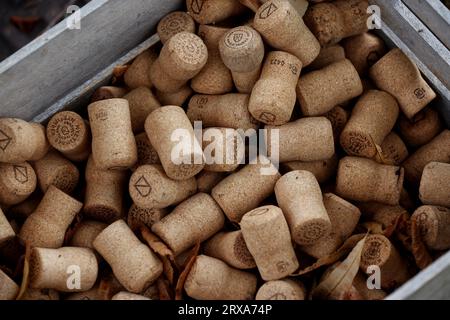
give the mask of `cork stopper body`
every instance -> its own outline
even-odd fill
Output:
[[[428,248],[432,250],[448,250],[450,247],[450,209],[438,206],[425,205],[418,208],[414,213],[411,219],[415,219],[418,225],[421,237]]]
[[[382,39],[373,34],[369,33],[362,33],[362,34],[354,36],[345,40],[344,43],[345,53],[346,57],[350,60],[355,67],[358,72],[361,76],[365,75],[368,71],[380,58],[384,56],[386,52],[386,48],[384,43]]]
[[[246,8],[237,1],[233,0],[208,0],[200,1],[186,0],[186,5],[188,14],[193,17],[196,22],[200,24],[213,24],[224,20],[230,17],[237,15],[242,13]]]
[[[139,167],[143,165],[161,164],[158,154],[155,149],[151,144],[145,132],[143,132],[135,136],[135,139],[137,147],[137,151],[138,159],[136,163],[131,170],[135,171]]]
[[[134,165],[137,160],[137,149],[136,144],[132,130],[129,105],[128,101],[124,99],[110,99],[93,103],[88,106],[89,117],[92,133],[92,151],[93,157],[98,167],[102,169],[124,170]]]
[[[134,133],[140,133],[144,131],[145,120],[150,113],[160,107],[162,106],[155,97],[150,89],[146,87],[139,87],[126,94],[123,98],[128,101],[130,113],[132,129]]]
[[[183,87],[187,85],[187,80],[177,80],[171,77],[169,73],[163,67],[159,58],[152,64],[150,71],[150,75],[149,76],[155,88],[159,91],[165,94],[174,94],[180,91]]]
[[[248,300],[253,299],[256,291],[257,279],[255,275],[230,267],[225,263],[218,259],[204,255],[200,255],[196,259],[186,279],[184,289],[189,297],[199,300]]]
[[[328,47],[322,48],[319,54],[315,60],[308,66],[308,69],[313,70],[321,69],[333,63],[341,61],[345,59],[346,57],[345,51],[343,47],[339,45],[333,45]]]
[[[2,210],[0,208],[0,246],[4,243],[5,243],[11,239],[15,236],[15,233],[9,222],[5,216]]]
[[[419,193],[419,197],[423,204],[433,205],[446,207],[450,208],[450,164],[437,162],[432,162],[424,167],[421,179]]]
[[[178,91],[171,93],[166,93],[156,90],[156,95],[161,104],[166,106],[169,105],[182,106],[193,93],[193,91],[191,87],[187,85],[182,86]]]
[[[287,172],[300,170],[304,171],[308,171],[312,173],[315,177],[319,183],[323,183],[327,181],[336,174],[339,160],[336,154],[334,156],[327,160],[313,161],[309,162],[295,161],[283,163],[281,165],[283,169]]]
[[[191,197],[180,204],[168,215],[152,226],[152,231],[156,234],[172,249],[175,254],[179,254],[197,243],[207,239],[219,231],[223,227],[225,218],[222,211],[212,197],[202,192]]]
[[[199,173],[196,177],[197,181],[198,192],[207,193],[211,193],[211,191],[222,179],[226,177],[226,173],[224,172],[217,172],[207,171],[203,170],[203,171]]]
[[[407,144],[412,147],[418,147],[426,144],[429,142],[442,131],[443,125],[438,113],[435,109],[430,107],[423,110],[417,114],[411,121],[405,116],[401,114],[399,121],[399,127],[400,133],[402,137]]]
[[[236,130],[231,128],[208,128],[203,130],[203,149],[205,157],[205,171],[224,172],[234,172],[243,161],[245,156],[245,151],[244,142],[242,138]]]
[[[340,105],[338,105],[332,109],[324,115],[331,123],[333,130],[333,135],[335,143],[335,144],[339,142],[341,134],[345,127],[350,117],[350,112]]]
[[[93,243],[95,239],[108,225],[104,223],[98,221],[90,220],[84,220],[77,225],[74,233],[70,241],[70,245],[76,247],[80,247],[89,248],[94,250]]]
[[[400,107],[405,115],[410,119],[429,104],[432,100],[436,98],[436,94],[423,78],[416,64],[411,60],[399,49],[392,49],[371,68],[369,72],[371,78],[377,86],[379,88],[393,95],[398,100]]]
[[[260,274],[263,280],[268,281],[281,279],[293,273],[299,266],[298,261],[293,248],[290,234],[288,224],[280,208],[273,206],[265,206],[253,210],[245,214],[240,222],[241,230],[249,251],[254,258]]]
[[[158,24],[157,28],[157,32],[162,43],[165,44],[170,38],[176,34],[184,31],[185,32],[195,33],[196,26],[194,21],[190,15],[185,12],[175,11],[170,13],[161,19]]]
[[[0,269],[0,300],[14,300],[19,292],[19,286],[7,275]],[[256,287],[256,282],[255,285]]]
[[[126,84],[130,89],[134,89],[143,86],[150,88],[153,85],[150,79],[150,69],[153,64],[157,59],[157,53],[153,49],[149,49],[140,54],[133,62],[127,70],[124,76],[124,80]],[[118,96],[114,98],[119,98]]]
[[[306,300],[306,291],[303,285],[296,281],[288,279],[269,281],[263,284],[258,290],[256,296],[256,300]]]
[[[124,88],[120,87],[110,86],[102,86],[95,90],[91,98],[91,103],[97,101],[110,99],[117,98],[121,98],[126,94],[128,90]]]
[[[400,166],[403,162],[409,156],[409,152],[404,142],[395,132],[391,132],[383,141],[381,145],[381,154],[376,154],[375,160],[380,163],[385,163]]]
[[[133,293],[140,293],[151,285],[162,273],[162,263],[154,253],[145,245],[139,241],[139,240],[123,220],[118,220],[109,226],[100,233],[94,241],[94,247],[110,265],[116,277],[123,286],[129,291]]]
[[[127,223],[132,230],[136,230],[142,225],[146,226],[150,228],[157,222],[161,220],[163,217],[169,213],[167,209],[155,209],[157,208],[148,209],[139,207],[134,203],[130,208],[128,212]]]
[[[13,165],[11,164],[0,164],[0,203],[4,205],[14,205],[26,200],[34,191],[37,185],[37,179],[35,171],[29,163],[25,162]]]
[[[112,300],[123,300],[121,301],[130,300],[151,300],[151,299],[144,296],[128,292],[122,291],[113,296],[111,299]]]

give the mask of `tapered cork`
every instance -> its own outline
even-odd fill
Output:
[[[0,269],[0,300],[14,300],[19,292],[19,286],[7,275]],[[255,291],[256,289],[256,279],[255,281]]]
[[[337,105],[345,102],[362,94],[363,92],[362,82],[353,64],[347,59],[333,63],[322,69],[308,73],[300,77],[297,87],[297,96],[299,100],[302,112],[304,116],[310,116],[323,115],[332,109]]]
[[[249,94],[243,94],[229,93],[231,94],[219,95],[194,95],[190,100],[187,111],[187,115],[192,122],[201,120],[204,127],[221,127],[247,130],[248,129],[256,129],[258,126],[258,121],[252,117],[248,110],[249,98]]]
[[[371,221],[379,223],[385,228],[392,226],[400,215],[409,215],[406,209],[399,205],[393,205],[395,206],[374,202],[365,202],[363,203],[358,203],[358,206],[362,212],[363,217],[365,221]]]
[[[401,109],[406,116],[411,119],[420,111],[428,105],[432,100],[436,98],[436,94],[423,78],[416,64],[398,48],[391,50],[372,67],[369,72],[371,78],[377,86],[379,88],[393,95],[398,101]]]
[[[339,163],[336,181],[336,191],[338,195],[346,199],[366,202],[373,201],[391,205],[399,205],[400,196],[403,186],[404,172],[403,168],[395,166],[379,164],[372,160],[368,159],[353,157],[344,157]]]
[[[86,160],[91,152],[91,138],[89,126],[83,118],[76,113],[69,111],[64,111],[58,113],[51,118],[47,126],[47,137],[49,142],[52,147],[62,153],[64,156],[73,161],[82,161]]]
[[[160,164],[160,160],[158,155],[155,149],[151,144],[145,132],[135,135],[136,146],[137,144],[137,151],[138,159],[136,163],[131,170],[135,171],[139,166],[145,165]]]
[[[319,183],[323,183],[327,181],[336,175],[339,158],[335,155],[328,160],[324,160],[307,162],[296,161],[283,163],[281,165],[284,170],[288,172],[300,170],[307,171],[311,172],[315,177]]]
[[[89,248],[94,250],[93,243],[95,239],[108,225],[104,223],[98,221],[90,220],[84,220],[77,225],[72,237],[70,241],[70,245],[76,247],[80,247]]]
[[[239,26],[228,31],[222,38],[219,44],[220,55],[224,63],[232,72],[234,82],[238,91],[242,93],[250,93],[259,76],[265,50],[263,41],[259,33],[249,26]]]
[[[342,106],[338,105],[324,115],[331,123],[333,130],[333,135],[335,143],[339,143],[340,138],[341,134],[345,127],[350,117],[350,112],[343,108]]]
[[[430,107],[423,110],[415,115],[411,122],[405,115],[401,115],[399,119],[398,125],[400,133],[403,139],[409,146],[414,147],[418,147],[428,143],[437,135],[442,131],[443,127],[442,122],[438,113],[435,109]]]
[[[306,300],[306,295],[307,293],[303,285],[299,282],[289,279],[284,279],[280,280],[269,281],[263,284],[258,290],[256,296],[256,300]]]
[[[269,45],[277,49],[291,53],[301,60],[303,66],[307,66],[316,59],[320,51],[320,45],[316,38],[304,23],[302,18],[289,1],[277,0],[271,0],[265,2],[257,11],[254,19],[253,26],[263,37]]]
[[[340,142],[347,154],[360,157],[373,158],[377,153],[377,146],[381,146],[384,140],[392,130],[397,120],[399,113],[399,107],[395,99],[389,94],[385,92],[376,90],[370,90],[359,99],[352,112],[352,114],[343,131],[340,138]]]
[[[204,248],[204,253],[209,256],[222,260],[231,266],[238,269],[252,269],[256,267],[256,264],[252,256],[247,247],[241,231],[225,232],[218,233],[205,243]]]
[[[156,90],[165,94],[175,94],[180,91],[183,87],[187,86],[187,80],[179,80],[173,79],[168,71],[164,70],[162,65],[160,59],[157,59],[152,65],[150,72],[150,78],[154,84]]]
[[[157,59],[157,54],[155,50],[149,49],[140,54],[133,62],[127,70],[124,76],[124,80],[126,84],[129,88],[134,89],[143,86],[148,87],[152,87],[152,83],[150,79],[150,69],[153,64]]]
[[[94,102],[102,100],[117,98],[121,98],[127,93],[127,89],[121,87],[109,86],[103,86],[96,89],[91,98],[91,103]]]
[[[137,230],[141,225],[148,226],[146,227],[151,228],[156,222],[160,221],[163,217],[169,213],[167,209],[155,209],[157,208],[148,209],[139,207],[134,203],[130,208],[128,212],[127,223],[129,227],[133,230]]]
[[[26,200],[34,191],[37,185],[37,179],[36,174],[31,165],[25,162],[13,165],[11,164],[0,164],[0,203],[4,205],[14,205]]]
[[[403,164],[405,171],[405,176],[406,180],[416,185],[420,183],[423,170],[428,163],[435,162],[450,163],[450,148],[448,147],[450,144],[450,130],[446,129],[428,143],[420,148],[409,157]]]
[[[161,105],[152,92],[149,88],[145,87],[139,87],[126,94],[123,98],[128,101],[130,113],[132,129],[134,133],[140,133],[144,131],[145,120],[150,113],[160,107]]]
[[[172,249],[175,254],[179,254],[197,243],[207,239],[219,231],[223,227],[225,219],[222,211],[212,197],[202,192],[191,197],[180,204],[168,215],[152,226],[152,231],[156,234]]]
[[[81,203],[53,186],[50,186],[44,196],[42,200],[34,212],[27,218],[20,231],[20,238],[34,247],[51,248],[60,248],[63,244],[65,235],[68,228],[76,216],[80,211],[82,207]]]
[[[83,211],[86,217],[88,217],[92,219],[110,223],[120,218],[124,215],[123,198],[127,176],[126,172],[115,170],[103,170],[98,168],[92,157],[90,157],[87,163],[85,174],[86,184],[86,190]]]
[[[193,93],[193,91],[191,87],[187,85],[186,85],[182,87],[177,91],[173,93],[166,93],[156,90],[156,95],[158,99],[162,105],[171,105],[182,106],[188,99]]]
[[[188,14],[193,17],[196,22],[200,24],[213,24],[224,20],[230,17],[244,13],[245,7],[237,1],[233,0],[201,0],[203,1],[186,0],[186,5]]]
[[[0,246],[11,239],[15,236],[15,233],[9,222],[5,216],[2,210],[0,208]]]
[[[220,206],[228,218],[232,221],[239,222],[244,214],[258,207],[262,201],[272,194],[275,184],[280,177],[278,170],[271,164],[264,164],[270,161],[266,158],[260,157],[258,163],[247,165],[240,170],[232,174],[224,179],[212,189],[212,196]]]
[[[339,45],[333,45],[328,47],[322,48],[318,56],[317,57],[308,67],[310,70],[314,70],[321,69],[333,63],[341,61],[345,59],[346,57],[345,51],[343,47]]]
[[[411,276],[408,271],[406,263],[400,255],[389,239],[382,235],[369,235],[365,242],[361,256],[360,268],[363,273],[371,273],[368,269],[369,266],[379,266],[381,273],[381,287],[384,289],[392,289],[406,282]]]
[[[432,205],[441,206],[450,208],[450,164],[437,162],[432,162],[424,167],[421,179],[419,193],[420,200],[425,204]]]
[[[138,168],[131,177],[129,183],[129,192],[131,197],[136,205],[142,208],[153,209],[151,208],[161,209],[181,202],[196,193],[197,187],[195,176],[187,180],[177,181],[169,178],[164,171],[163,167],[159,165],[145,165]]]
[[[49,144],[46,137],[45,129],[42,125],[35,123],[30,123],[23,120],[12,118],[2,118],[0,121],[0,162],[16,164],[28,161],[36,161],[43,157],[47,152],[49,148]]]
[[[304,17],[305,23],[316,37],[320,43],[324,47],[338,43],[344,38],[363,33],[368,30],[367,24],[368,14],[368,0],[338,0],[331,3],[323,3],[315,4],[309,7]]]
[[[362,34],[354,36],[345,40],[343,44],[345,50],[345,54],[347,58],[351,61],[360,75],[364,75],[368,72],[369,68],[373,66],[380,58],[384,56],[386,52],[386,48],[384,43],[382,39],[375,35],[371,33],[362,33]]]
[[[57,249],[37,248],[32,248],[30,259],[30,287],[36,289],[54,289],[63,292],[81,292],[91,289],[95,283],[98,273],[98,266],[96,257],[93,251],[87,248],[67,247]]]
[[[224,172],[214,172],[202,170],[204,171],[200,172],[197,176],[196,175],[198,192],[207,193],[211,193],[211,191],[220,181],[226,177],[226,173]]]
[[[160,159],[162,165],[168,177],[175,180],[187,180],[193,177],[203,169],[204,165],[204,159],[201,146],[194,134],[192,125],[183,109],[177,106],[166,106],[156,110],[149,115],[146,120],[145,127],[148,138],[156,150]]]
[[[162,273],[162,263],[154,253],[145,245],[139,241],[139,240],[123,220],[118,220],[109,226],[100,233],[94,241],[94,247],[110,265],[115,275],[121,284],[129,291],[133,293],[140,293],[151,285]]]
[[[335,153],[335,147],[332,127],[330,121],[324,117],[313,117],[309,118],[303,118],[293,122],[290,122],[282,126],[266,126],[266,131],[265,139],[269,155],[274,157],[278,153],[280,162],[301,161],[308,162],[313,161],[326,160],[331,158]],[[276,136],[277,131],[279,136],[279,142],[277,141]]]
[[[391,164],[398,166],[402,164],[405,159],[409,157],[409,153],[408,149],[403,141],[395,132],[391,132],[383,141],[381,145],[381,153],[376,154],[375,160],[380,163]]]
[[[450,209],[438,206],[425,205],[418,208],[413,214],[412,219],[416,219],[420,231],[421,237],[428,248],[435,250],[448,250],[450,247]]]
[[[288,122],[291,118],[296,100],[296,86],[301,72],[302,64],[300,60],[293,55],[286,52],[278,51],[272,51],[267,55],[260,78],[255,85],[250,96],[249,106],[249,110],[253,117],[259,121],[271,125],[282,125]]]
[[[218,259],[204,255],[200,255],[196,259],[186,279],[184,289],[189,297],[199,300],[249,300],[253,299],[257,288],[257,280],[256,276],[250,273],[235,269]]]
[[[52,150],[41,159],[33,163],[33,166],[35,170],[39,184],[41,190],[45,193],[51,185],[52,185],[64,192],[68,194],[72,193],[79,181],[79,170],[74,164],[65,158],[58,152],[54,150]]]
[[[144,296],[128,292],[122,291],[113,296],[111,299],[112,300],[151,300],[151,299]]]
[[[128,101],[124,99],[110,99],[93,103],[88,106],[89,117],[92,133],[92,152],[94,160],[99,168],[104,169],[124,170],[134,165],[137,160],[137,149],[136,144],[132,130],[129,105]]]
[[[301,249],[309,255],[318,259],[325,257],[336,251],[353,232],[359,221],[361,214],[360,210],[355,206],[349,202],[331,193],[328,193],[323,195],[323,202],[331,222],[331,232],[327,235],[319,240],[314,244],[310,246],[303,246]]]
[[[170,38],[176,34],[184,31],[186,32],[195,33],[196,28],[195,23],[191,16],[185,12],[178,11],[174,11],[163,17],[159,22],[157,28],[157,32],[162,43],[165,44]]]
[[[262,279],[266,281],[281,279],[293,273],[299,266],[292,243],[288,225],[281,209],[274,206],[265,206],[252,210],[244,215],[240,224],[247,247],[255,261]]]

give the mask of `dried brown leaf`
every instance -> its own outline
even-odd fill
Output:
[[[174,255],[173,251],[157,236],[150,231],[149,228],[144,225],[141,225],[140,228],[141,234],[143,238],[147,243],[152,250],[158,255],[162,257],[166,257],[167,258],[173,263],[175,262]]]
[[[159,294],[159,299],[162,300],[172,300],[171,294],[170,293],[171,291],[169,282],[165,279],[161,277],[159,277],[156,283],[158,288]]]
[[[129,67],[129,65],[119,65],[121,66],[116,66],[113,70],[113,76],[114,76],[118,78],[122,77],[125,74]]]
[[[424,269],[431,264],[433,260],[426,246],[422,240],[420,226],[419,222],[414,215],[411,221],[411,231],[412,245],[411,247],[414,258],[417,265],[420,269]]]
[[[384,234],[384,230],[382,224],[377,222],[372,221],[368,221],[361,224],[369,233],[374,234]]]
[[[29,285],[30,258],[31,254],[31,245],[27,242],[25,245],[25,253],[23,267],[23,273],[22,280],[19,292],[16,298],[16,300],[21,300],[21,299],[24,295]]]
[[[190,257],[184,269],[181,273],[179,277],[176,285],[175,294],[175,300],[182,300],[183,294],[183,290],[186,279],[198,255],[200,248],[200,243],[197,243],[191,251]]]

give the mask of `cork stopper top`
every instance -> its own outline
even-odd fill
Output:
[[[178,33],[183,32],[188,32],[195,33],[195,23],[193,19],[190,15],[185,12],[176,11],[169,14],[162,18],[158,24],[157,28],[157,32],[159,36],[162,43],[166,43],[171,37]]]
[[[301,18],[290,3],[289,1],[279,0],[271,0],[265,2],[258,10],[255,15],[253,24],[255,28],[264,34],[264,32],[271,29],[275,29],[281,25],[283,25],[288,16],[293,15],[297,15],[300,20]],[[299,32],[299,30],[285,30],[291,32]]]
[[[37,182],[37,177],[34,170],[31,165],[25,162],[18,164],[0,164],[1,185],[4,185],[16,195],[18,196],[31,194],[36,188]],[[2,188],[0,185],[0,190]]]
[[[80,146],[86,138],[88,129],[84,119],[76,113],[71,111],[64,111],[59,113],[58,113],[52,117],[47,126],[47,137],[51,145],[56,149],[62,152],[72,150]]]
[[[241,224],[250,224],[256,226],[263,225],[267,225],[278,219],[280,214],[282,214],[281,209],[277,207],[272,205],[267,206],[259,207],[245,214],[241,221]]]
[[[369,235],[366,240],[363,250],[361,258],[361,267],[365,270],[368,266],[375,265],[381,266],[385,264],[388,260],[391,255],[391,251],[392,245],[389,240],[385,236],[378,234],[374,235]]]

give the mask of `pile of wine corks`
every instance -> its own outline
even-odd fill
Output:
[[[186,2],[186,10],[168,14],[156,27],[162,43],[147,50],[116,72],[111,84],[94,90],[91,103],[78,110],[57,112],[44,125],[13,118],[0,118],[0,299],[70,300],[223,299],[296,300],[311,299],[316,285],[333,272],[356,246],[354,239],[365,239],[360,255],[360,265],[352,284],[337,295],[342,299],[382,299],[450,249],[450,132],[433,105],[436,95],[413,61],[400,49],[389,50],[377,35],[367,30],[367,0],[308,1],[280,0],[258,1],[206,0]],[[371,291],[366,282],[375,265],[380,271],[381,286]],[[244,150],[237,152],[236,141],[243,141]],[[256,143],[258,153],[250,152]]]

